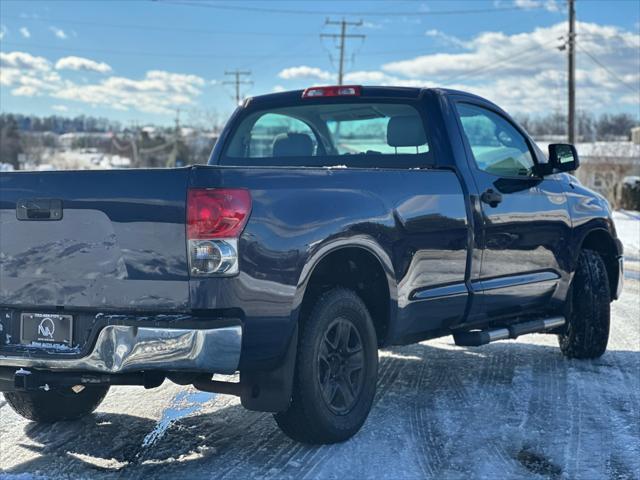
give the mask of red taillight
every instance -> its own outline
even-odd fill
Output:
[[[248,219],[251,209],[251,196],[247,190],[239,189],[189,189],[187,203],[187,239],[237,238],[241,233]]]
[[[302,98],[332,97],[339,96],[361,96],[361,86],[349,85],[351,86],[334,86],[314,87],[308,88],[302,93]]]

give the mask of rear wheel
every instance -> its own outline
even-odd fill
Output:
[[[275,415],[276,422],[285,433],[295,440],[307,443],[333,443],[346,440],[358,431],[366,419],[371,407],[376,387],[378,360],[376,333],[367,308],[355,292],[342,288],[336,288],[319,297],[308,319],[302,319],[297,356],[292,400],[288,409]]]
[[[80,418],[93,412],[103,400],[109,390],[109,386],[88,386],[77,394],[70,388],[38,392],[5,392],[4,396],[7,402],[16,413],[29,420],[41,423],[51,423],[63,420],[71,420]]]
[[[609,336],[610,320],[610,305],[611,299],[607,271],[603,260],[599,254],[591,250],[583,250],[580,254],[571,289],[571,312],[568,317],[565,331],[559,335],[559,342],[562,353],[567,357],[587,359],[600,357],[606,350]]]

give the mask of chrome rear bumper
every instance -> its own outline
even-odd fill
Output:
[[[102,329],[90,354],[80,358],[35,358],[31,356],[0,356],[0,367],[32,368],[56,371],[82,371],[112,374],[127,372],[156,370],[216,373],[234,373],[237,369],[240,357],[242,337],[242,327],[238,325],[211,329],[181,329],[108,325]]]

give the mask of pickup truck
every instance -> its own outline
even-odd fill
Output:
[[[333,85],[248,98],[231,116],[207,163],[184,168],[96,171],[11,172],[0,174],[0,388],[11,408],[36,423],[72,419],[92,413],[113,385],[157,387],[167,380],[213,392],[237,395],[247,409],[272,412],[279,427],[294,440],[310,443],[335,443],[353,436],[366,420],[375,394],[379,348],[451,335],[458,346],[470,348],[535,332],[558,335],[560,352],[570,358],[593,358],[604,354],[609,336],[610,302],[619,297],[623,283],[622,250],[606,199],[584,187],[571,173],[580,165],[575,148],[566,144],[550,144],[548,158],[509,114],[483,98],[454,90]]]

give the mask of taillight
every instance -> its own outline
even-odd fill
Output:
[[[302,98],[332,97],[339,96],[361,96],[361,86],[349,85],[351,86],[336,86],[314,87],[308,88],[302,93]]]
[[[190,273],[195,276],[224,275],[231,275],[238,272],[238,239],[246,224],[251,210],[251,198],[248,190],[236,189],[189,189],[187,201],[187,235],[189,254]]]

